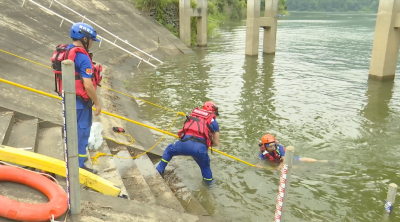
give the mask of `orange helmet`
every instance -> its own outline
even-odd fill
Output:
[[[266,134],[262,136],[261,140],[263,144],[276,143],[277,143],[277,142],[274,136],[270,134]]]
[[[211,101],[208,101],[204,103],[203,108],[203,109],[208,111],[215,112],[216,115],[219,115],[218,110],[218,108],[215,103]]]

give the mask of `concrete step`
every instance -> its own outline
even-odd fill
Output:
[[[186,185],[181,182],[178,183],[172,184],[176,194],[175,194],[177,198],[180,202],[183,207],[184,205],[184,208],[186,212],[194,215],[203,216],[210,216],[209,214],[201,204],[194,196],[191,192],[187,187]]]
[[[177,198],[180,202],[183,207],[184,205],[184,208],[186,212],[194,215],[205,216],[210,216],[209,214],[201,204],[194,196],[191,192],[187,187],[186,185],[181,182],[177,182],[179,183],[175,183],[172,185],[174,189],[172,190],[176,190],[176,194],[175,194]],[[167,176],[166,175],[166,180],[168,180]]]
[[[153,222],[157,221],[168,222],[214,222],[216,220],[208,216],[199,216],[178,212],[172,209],[165,208],[160,206],[143,203],[137,201],[127,200],[84,190],[81,193],[81,206],[86,210],[81,213],[79,222],[96,222],[107,221],[124,222],[128,221],[143,222]],[[69,216],[68,221],[72,221]]]
[[[205,216],[209,216],[209,214],[188,188],[183,182],[183,178],[179,174],[175,173],[176,165],[184,159],[181,157],[175,157],[174,162],[167,165],[164,172],[164,179],[169,186],[170,186],[171,190],[175,191],[175,195],[179,201],[180,201],[186,212],[194,215]],[[157,163],[155,167],[159,164]]]
[[[12,130],[12,127],[14,123],[14,112],[10,111],[2,111],[4,112],[0,112],[0,144],[5,144],[7,143]]]
[[[45,155],[54,158],[64,161],[65,161],[64,139],[63,136],[62,132],[63,128],[60,126],[56,127],[45,128],[39,129],[38,144],[37,153]],[[65,177],[60,176],[56,174],[56,178],[59,184],[65,189],[66,185],[66,181]]]
[[[64,147],[64,141],[62,135],[62,127],[52,127],[50,128],[43,128],[39,130],[39,134],[38,138],[39,140],[37,152],[38,153],[54,158],[64,161],[65,161],[64,154],[65,154]]]
[[[98,175],[112,182],[121,188],[121,192],[120,195],[124,195],[129,198],[129,195],[127,191],[121,176],[119,173],[113,158],[112,156],[102,156],[97,159],[99,163],[97,164],[93,162],[93,168],[97,170],[98,170]],[[104,140],[102,145],[100,146],[98,150],[89,150],[89,154],[91,158],[92,157],[96,156],[97,152],[105,153],[106,154],[111,155],[111,153],[106,141],[107,140]]]
[[[150,204],[155,204],[156,200],[151,190],[147,184],[143,176],[141,175],[139,170],[134,161],[131,157],[131,155],[125,146],[119,146],[119,151],[116,156],[127,158],[126,159],[120,158],[114,156],[114,160],[126,188],[131,200],[134,200]]]
[[[6,145],[17,148],[32,148],[30,149],[26,149],[27,151],[31,151],[33,152],[37,150],[38,140],[37,141],[38,133],[39,122],[37,118],[30,119],[19,119],[15,118],[11,133],[9,139],[5,145]]]
[[[105,195],[89,190],[81,190],[81,203],[82,211],[80,220],[76,220],[74,221],[89,222],[105,221],[120,222],[132,221],[139,222],[153,222],[157,221],[168,222],[212,222],[216,220],[208,216],[204,217],[192,215],[185,213],[180,213],[174,210],[155,205],[140,202],[132,200],[128,200],[111,196]],[[34,189],[21,184],[6,182],[2,182],[0,188],[0,194],[8,198],[21,202],[35,204],[43,204],[48,202],[48,198],[42,193]],[[0,217],[0,222],[14,222],[16,221]],[[64,221],[64,217],[55,219],[58,221]],[[73,221],[69,215],[66,221]]]
[[[186,212],[182,206],[171,190],[160,175],[147,155],[146,154],[136,159],[135,158],[135,163],[139,171],[146,181],[147,184],[150,188],[156,199],[156,204],[164,207],[173,209],[179,212]]]

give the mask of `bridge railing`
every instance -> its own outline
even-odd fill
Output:
[[[141,57],[133,53],[109,40],[105,38],[100,35],[97,35],[97,36],[100,40],[99,48],[103,40],[104,41],[108,43],[109,43],[114,46],[135,57],[139,59],[140,61],[137,67],[142,63],[140,62],[144,62],[155,68],[157,67],[157,66],[148,61]],[[28,1],[43,9],[49,12],[62,19],[60,26],[61,27],[64,21],[66,21],[72,24],[76,23],[75,22],[51,10],[32,0],[30,0]],[[22,6],[24,5],[26,0],[23,0]],[[127,41],[125,39],[123,42],[127,43]],[[141,52],[145,53],[144,51],[140,50]],[[57,0],[52,0],[55,1]]]
[[[114,42],[114,43],[118,40],[119,40],[130,46],[135,49],[139,51],[153,59],[161,63],[162,63],[162,61],[149,54],[142,50],[136,47],[131,44],[126,40],[121,39],[121,38],[107,30],[101,26],[89,19],[85,16],[79,13],[74,10],[63,4],[57,0],[51,0],[57,3],[63,7],[80,16],[81,18],[82,16],[82,22],[86,21],[84,20],[88,21],[102,30],[107,33],[116,38]],[[50,9],[51,5],[51,3],[49,7]]]

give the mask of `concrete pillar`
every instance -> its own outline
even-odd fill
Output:
[[[191,46],[191,32],[190,21],[191,17],[197,17],[197,46],[207,46],[207,6],[208,0],[197,0],[197,7],[198,8],[194,9],[190,7],[190,0],[180,0],[179,7],[179,14],[180,34],[180,38],[187,46]]]
[[[274,54],[276,47],[277,18],[278,4],[278,0],[266,0],[265,5],[265,16],[260,18],[260,0],[248,0],[247,5],[246,35],[246,44],[245,55],[258,55],[259,39],[259,27],[264,27],[263,52],[266,54]]]
[[[197,6],[199,11],[200,17],[197,17],[197,46],[203,47],[207,46],[207,0],[197,0]]]
[[[265,13],[264,17],[270,18],[270,26],[264,26],[264,28],[263,50],[264,54],[275,54],[276,48],[276,43],[277,23],[278,2],[278,0],[271,0],[265,2]]]
[[[374,39],[370,64],[369,78],[381,80],[393,80],[395,76],[396,69],[399,51],[400,39],[400,1],[396,0],[379,0],[379,6],[377,16]]]
[[[365,128],[369,128],[374,127],[370,125],[378,124],[385,121],[389,116],[391,112],[389,107],[389,103],[391,102],[393,95],[393,91],[394,81],[385,81],[383,82],[370,79],[368,81],[368,89],[365,95],[367,99],[367,103],[361,113],[362,116],[369,120],[362,126]]]
[[[188,20],[187,16],[187,9],[191,8],[190,7],[190,0],[180,0],[179,5],[179,30],[180,28],[179,32],[181,41],[188,46],[192,45],[191,44],[191,38],[190,15]]]
[[[246,39],[245,54],[248,55],[258,55],[259,39],[259,30],[258,19],[260,16],[260,0],[248,0],[247,3],[247,10],[246,31]]]

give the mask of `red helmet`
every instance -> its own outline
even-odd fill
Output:
[[[208,101],[204,103],[203,108],[203,109],[208,111],[215,112],[216,115],[219,115],[218,110],[218,108],[215,103],[211,101]]]
[[[263,144],[276,143],[277,143],[277,142],[274,136],[270,134],[266,134],[262,136],[261,140]]]

